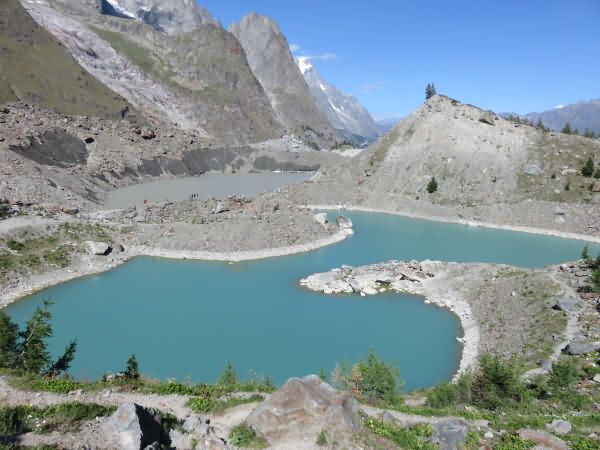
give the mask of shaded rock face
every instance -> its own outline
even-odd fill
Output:
[[[307,142],[315,144],[321,147],[329,147],[335,140],[335,134],[328,120],[320,110],[311,94],[308,86],[296,64],[291,54],[288,41],[274,21],[267,17],[252,13],[242,19],[240,24],[232,23],[228,30],[239,40],[245,52],[252,71],[268,94],[273,108],[280,122],[284,124],[290,131],[300,136]]]
[[[85,144],[82,140],[63,131],[56,130],[47,132],[36,138],[29,138],[29,145],[23,146],[10,146],[10,150],[36,162],[40,164],[52,166],[67,167],[71,165],[86,165],[88,154]]]
[[[200,25],[209,24],[220,26],[219,21],[212,16],[209,12],[194,0],[101,0],[101,10],[103,14],[112,15],[119,17],[139,20],[159,30],[171,35],[187,33],[196,30]]]
[[[314,440],[322,430],[327,430],[328,435],[335,439],[342,439],[360,431],[359,405],[349,392],[338,391],[315,375],[311,375],[301,379],[293,378],[287,381],[285,385],[251,413],[246,420],[247,424],[271,442],[276,442],[283,439],[300,438]]]
[[[449,419],[447,420],[443,420],[438,422],[433,425],[435,438],[439,445],[439,450],[451,450],[463,448],[464,443],[466,442],[467,434],[469,431],[469,425],[464,419]]]
[[[106,448],[119,448],[125,450],[138,450],[146,447],[156,442],[160,441],[161,425],[162,419],[159,411],[142,407],[134,403],[126,403],[120,407],[116,412],[102,423],[100,430],[105,439],[106,444]]]

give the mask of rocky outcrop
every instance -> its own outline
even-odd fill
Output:
[[[554,450],[568,450],[569,447],[567,445],[563,440],[546,431],[524,429],[519,431],[519,437],[524,440],[529,440],[535,442],[535,449]]]
[[[102,242],[87,241],[86,244],[91,254],[98,256],[105,256],[109,254],[112,250],[112,249],[108,243]]]
[[[239,40],[246,54],[252,71],[268,94],[274,110],[280,122],[284,124],[290,132],[302,137],[305,141],[326,149],[331,146],[335,140],[335,133],[324,114],[319,109],[306,83],[291,54],[288,41],[274,21],[268,17],[259,15],[254,12],[242,19],[240,24],[232,23],[229,29]]]
[[[120,407],[116,412],[101,424],[99,431],[104,438],[106,448],[119,448],[125,450],[139,450],[160,441],[162,419],[159,411],[153,409],[145,408],[134,403],[126,403]]]
[[[338,391],[315,375],[300,378],[293,378],[287,381],[283,387],[276,392],[266,401],[255,409],[246,420],[247,424],[271,443],[275,443],[283,439],[288,439],[300,438],[313,443],[321,431],[326,430],[329,438],[342,440],[360,431],[361,422],[359,414],[359,405],[349,392]]]

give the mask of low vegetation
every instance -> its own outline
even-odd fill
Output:
[[[54,431],[59,431],[63,432],[77,430],[82,422],[113,414],[117,408],[113,406],[105,406],[97,404],[75,402],[39,407],[28,405],[20,405],[12,407],[0,407],[0,435],[13,435],[33,431],[40,433],[46,433]]]
[[[257,436],[256,432],[245,424],[244,423],[233,427],[229,436],[229,443],[240,448],[263,449],[268,447],[268,442],[262,437]]]

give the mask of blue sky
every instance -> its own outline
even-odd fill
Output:
[[[438,91],[464,102],[500,112],[527,113],[600,96],[600,0],[523,0],[519,1],[463,0],[432,0],[396,1],[372,0],[364,2],[341,1],[247,0],[243,1],[199,0],[226,27],[254,10],[275,19],[291,44],[299,47],[295,54],[315,56],[313,62],[323,77],[345,92],[354,94],[376,118],[407,115],[423,102],[425,85],[433,81]]]

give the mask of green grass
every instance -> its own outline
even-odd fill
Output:
[[[125,57],[148,74],[152,74],[155,63],[154,59],[150,55],[150,50],[143,47],[128,38],[122,33],[111,31],[91,25],[91,27],[95,33],[110,44],[117,53]]]
[[[424,439],[431,437],[433,431],[430,424],[418,424],[408,428],[380,421],[370,417],[363,417],[363,427],[370,432],[393,442],[402,448],[420,450],[433,450],[438,448],[437,445]]]
[[[13,435],[33,431],[46,433],[60,429],[62,431],[72,431],[78,429],[80,422],[90,420],[96,417],[110,416],[118,409],[114,406],[106,406],[94,404],[75,402],[40,407],[22,405],[0,408],[0,434],[7,435]]]
[[[186,406],[191,407],[196,413],[205,413],[210,412],[219,413],[239,405],[264,401],[264,397],[259,394],[255,394],[247,398],[232,397],[227,400],[218,400],[211,396],[200,396],[192,398],[186,402]]]
[[[120,118],[122,109],[129,108],[129,112],[133,114],[133,107],[124,99],[101,83],[78,64],[66,49],[49,33],[35,22],[17,0],[3,0],[0,4],[0,46],[3,50],[0,54],[0,65],[3,69],[0,75],[0,103],[19,99],[26,102],[44,105],[61,113],[71,115],[85,115],[112,118]]]

